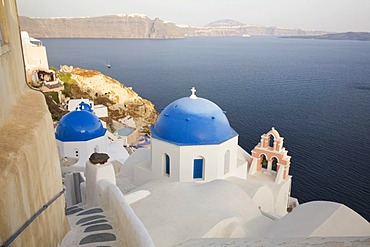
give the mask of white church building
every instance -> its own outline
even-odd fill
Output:
[[[81,99],[76,108],[62,117],[57,126],[55,134],[57,146],[62,167],[63,177],[66,173],[73,172],[84,172],[86,163],[91,155],[94,153],[107,153],[110,157],[110,161],[118,161],[121,165],[126,161],[128,154],[126,150],[118,143],[110,141],[108,137],[109,133],[105,127],[105,123],[101,121],[92,109],[91,105],[82,100]]]
[[[84,165],[92,153],[97,152],[108,153],[108,146],[107,129],[104,128],[99,118],[94,115],[89,105],[83,102],[81,102],[76,110],[72,111],[64,116],[62,118],[58,124],[56,132],[57,145],[60,157],[72,157],[82,161]]]
[[[226,116],[223,112],[217,105],[210,101],[202,98],[198,98],[193,90],[192,96],[179,99],[168,105],[161,113],[151,130],[152,140],[152,166],[154,178],[158,178],[164,175],[168,176],[171,181],[187,182],[194,181],[209,181],[220,178],[224,178],[232,175],[237,176],[244,172],[244,176],[246,173],[246,166],[242,167],[237,167],[238,138],[238,134],[231,128]]]

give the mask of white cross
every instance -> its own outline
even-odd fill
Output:
[[[197,99],[197,96],[195,94],[196,90],[195,87],[192,87],[191,91],[192,93],[193,94],[189,97],[192,99]]]

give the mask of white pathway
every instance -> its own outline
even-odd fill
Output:
[[[76,205],[78,206],[73,206],[67,209],[66,213],[71,229],[67,234],[63,240],[61,247],[83,246],[94,247],[102,246],[109,247],[107,246],[114,247],[122,246],[122,241],[118,233],[119,231],[116,223],[116,219],[111,216],[110,211],[106,211],[104,208],[98,207],[90,208],[86,208]]]

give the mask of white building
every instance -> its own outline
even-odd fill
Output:
[[[94,107],[94,102],[93,102],[88,99],[80,98],[82,99],[69,99],[67,104],[66,106],[67,110],[71,112],[72,111],[76,110],[76,108],[78,108],[81,103],[87,104],[92,110]]]
[[[97,152],[108,153],[108,144],[107,129],[103,127],[102,123],[97,116],[94,115],[89,105],[81,101],[77,109],[67,114],[59,121],[56,131],[56,138],[59,155],[62,159],[64,157],[68,159],[73,158],[77,161],[74,167],[80,166],[84,168],[86,162],[92,153]]]
[[[21,31],[21,36],[25,66],[26,74],[28,82],[43,82],[45,86],[54,87],[63,87],[57,79],[56,81],[55,73],[53,70],[49,70],[46,48],[40,40],[30,37],[27,31]]]
[[[45,46],[43,46],[41,41],[37,39],[29,37],[29,36],[28,32],[22,30],[21,35],[22,43],[24,55],[24,59],[27,72],[29,69],[40,70],[48,71],[49,69],[47,55]]]
[[[102,105],[94,105],[94,102],[88,99],[80,98],[82,99],[69,99],[66,107],[69,112],[74,111],[82,102],[90,106],[90,107],[95,115],[100,118],[103,117],[108,117],[108,109],[106,106]]]
[[[210,181],[216,179],[227,177],[231,175],[245,177],[246,173],[246,163],[241,167],[237,167],[238,135],[231,127],[224,112],[215,104],[208,100],[202,98],[198,98],[193,90],[192,96],[179,99],[168,105],[161,113],[151,131],[152,135],[152,170],[154,178],[159,178],[164,175],[168,175],[171,181],[189,182],[192,181]]]
[[[92,110],[89,104],[80,101],[75,110],[68,113],[62,117],[57,126],[55,134],[59,156],[61,161],[63,175],[70,172],[85,172],[85,165],[92,153],[107,153],[110,157],[109,161],[118,164],[122,165],[126,160],[129,155],[127,152],[119,142],[114,142],[109,140],[108,135],[113,135],[104,127],[105,123],[96,116]]]
[[[129,128],[121,128],[116,131],[117,141],[119,141],[123,146],[127,146],[136,145],[138,141],[139,136],[139,132],[137,129]]]

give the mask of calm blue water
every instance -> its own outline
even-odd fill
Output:
[[[302,202],[314,200],[328,200],[340,202],[354,209],[370,221],[370,42],[306,40],[267,38],[194,38],[182,40],[128,40],[82,39],[44,39],[43,43],[47,48],[50,65],[58,68],[62,63],[84,68],[98,70],[130,86],[143,97],[151,100],[159,111],[176,99],[190,95],[190,88],[195,85],[198,96],[212,100],[227,112],[230,123],[240,135],[240,145],[247,150],[251,150],[259,142],[260,136],[274,126],[284,138],[285,146],[292,157],[291,172],[293,176],[292,195]],[[108,61],[113,65],[111,69],[105,68]]]

